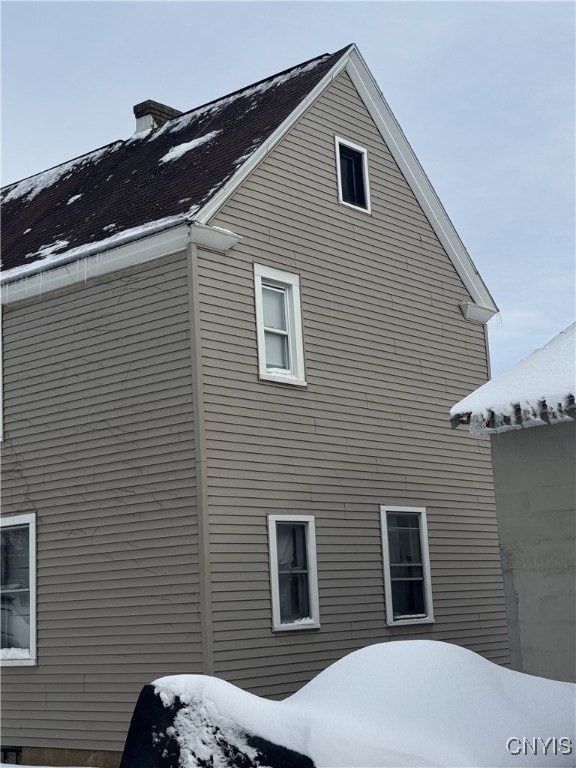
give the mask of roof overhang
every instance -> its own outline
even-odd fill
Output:
[[[149,231],[144,234],[139,230],[131,236],[129,231],[123,233],[124,239],[112,242],[104,241],[59,255],[57,262],[37,262],[38,269],[2,282],[2,304],[8,304],[83,282],[89,279],[185,250],[190,243],[205,249],[225,253],[242,238],[239,234],[221,228],[209,226],[193,221],[182,221],[156,231]]]
[[[539,400],[535,404],[517,403],[512,404],[508,412],[504,413],[489,409],[485,412],[467,412],[457,413],[450,418],[450,422],[453,429],[461,425],[468,425],[472,434],[480,435],[493,434],[526,428],[572,422],[576,419],[576,407],[574,395],[568,395],[564,401],[550,406],[545,399]]]

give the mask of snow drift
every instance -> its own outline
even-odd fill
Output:
[[[262,699],[221,680],[201,675],[185,675],[161,678],[145,688],[134,713],[121,768],[193,768],[204,765],[213,768],[328,768],[381,768],[385,766],[574,766],[576,685],[548,680],[508,670],[458,646],[436,641],[413,640],[388,642],[361,649],[336,662],[295,694],[280,702]]]

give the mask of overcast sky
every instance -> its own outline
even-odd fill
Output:
[[[575,203],[575,5],[571,2],[440,2],[394,2],[2,2],[2,184],[15,181],[120,138],[128,138],[134,131],[133,105],[149,98],[186,110],[313,57],[356,42],[502,312],[489,323],[493,374],[507,368],[567,326],[574,319]]]

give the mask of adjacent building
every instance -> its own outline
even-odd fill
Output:
[[[491,434],[496,500],[509,625],[512,667],[520,671],[560,680],[576,682],[576,427],[575,389],[576,323],[507,371],[497,376],[454,406],[452,412],[454,423],[467,422],[474,434]]]

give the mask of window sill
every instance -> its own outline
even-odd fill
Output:
[[[282,624],[273,626],[273,632],[298,631],[315,630],[319,630],[321,627],[320,623],[315,621],[308,622],[296,622],[288,624]]]
[[[342,199],[339,199],[339,203],[342,205],[357,211],[371,216],[371,208],[367,208],[347,202]]]
[[[0,659],[0,667],[16,667],[29,666],[29,667],[37,665],[36,659],[30,658],[26,659]]]
[[[415,618],[405,618],[392,621],[387,621],[387,626],[391,627],[421,624],[435,624],[435,618],[428,616],[423,617]]]
[[[267,381],[299,387],[303,388],[308,386],[306,380],[294,376],[288,375],[265,373],[260,373],[258,378],[262,381]]]

